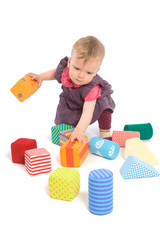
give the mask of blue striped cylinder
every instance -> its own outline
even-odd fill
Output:
[[[113,174],[110,170],[104,169],[98,169],[91,171],[89,174],[89,182],[88,186],[89,190],[89,211],[94,214],[99,215],[104,215],[109,213],[112,212],[113,208]]]

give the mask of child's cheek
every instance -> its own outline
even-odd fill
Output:
[[[76,74],[77,73],[73,70],[72,72],[71,70],[70,77],[71,79],[75,78]]]
[[[70,69],[69,73],[69,77],[72,78],[72,71]]]

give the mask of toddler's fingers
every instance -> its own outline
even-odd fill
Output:
[[[39,82],[38,79],[39,81],[38,77],[39,76],[33,73],[27,73],[29,74],[25,74],[29,76],[34,80],[35,80]]]
[[[42,84],[42,81],[38,81],[39,85],[39,88]]]
[[[28,73],[24,75],[27,76],[27,75],[32,77],[34,75],[32,73]]]
[[[24,76],[29,76],[33,79],[31,80],[36,80],[34,76],[34,74],[30,73],[29,73]]]
[[[70,138],[71,142],[73,142],[75,138],[76,137],[72,136]]]
[[[82,140],[81,137],[78,137],[77,139],[79,143],[80,144]]]
[[[80,136],[78,140],[79,140],[79,143],[83,142],[85,145],[87,142],[87,141],[85,137],[84,136]]]
[[[82,140],[85,145],[87,142],[86,138],[84,136]]]

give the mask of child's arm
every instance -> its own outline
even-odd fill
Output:
[[[84,102],[82,114],[80,119],[75,129],[72,134],[70,139],[71,139],[72,142],[75,138],[76,139],[80,142],[83,141],[85,144],[86,142],[86,138],[84,137],[84,133],[89,125],[92,119],[93,114],[96,102],[96,100],[92,100],[94,101],[88,101]]]
[[[41,87],[42,81],[47,80],[55,80],[54,76],[56,71],[56,69],[51,69],[53,70],[50,70],[46,72],[39,74],[29,73],[25,75],[27,75],[31,76],[33,79],[38,81],[39,85],[40,88],[40,85]]]

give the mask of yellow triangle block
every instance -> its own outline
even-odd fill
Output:
[[[124,157],[126,160],[128,157],[128,156],[132,155],[147,163],[147,164],[154,165],[158,163],[158,161],[156,157],[154,155],[142,141],[138,138],[134,138],[132,139],[128,139],[125,144],[125,148]]]

